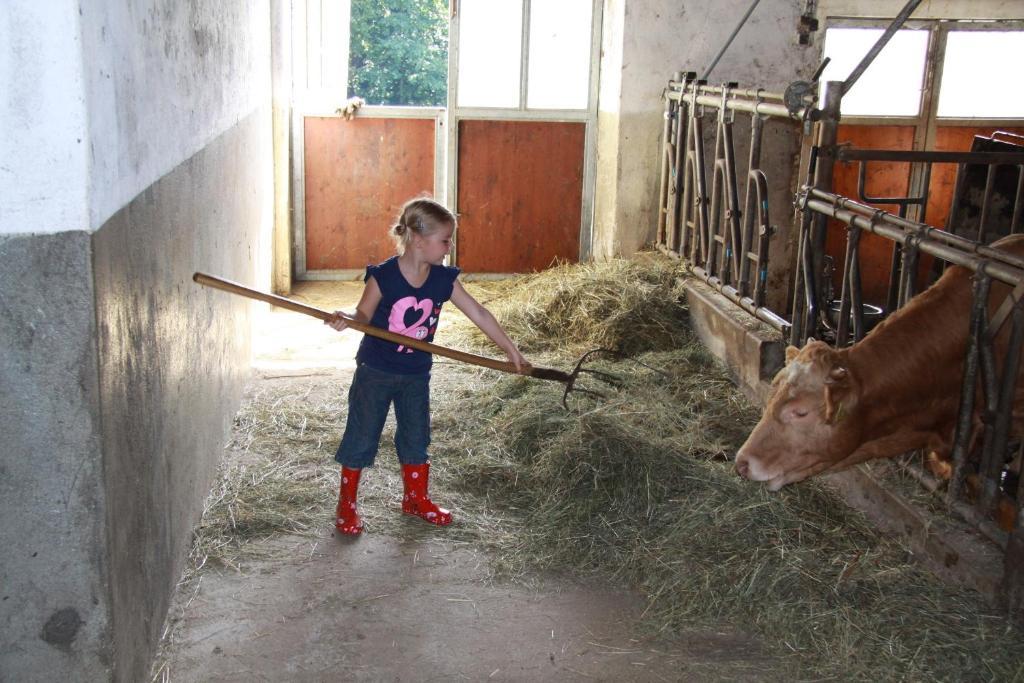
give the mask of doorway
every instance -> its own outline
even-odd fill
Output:
[[[406,199],[428,195],[454,209],[460,220],[450,261],[469,273],[497,274],[541,271],[557,260],[575,261],[589,257],[593,207],[597,85],[602,3],[598,0],[562,0],[557,3],[522,0],[458,0],[430,2],[362,0],[303,0],[294,5],[294,89],[292,115],[293,271],[297,280],[348,279],[361,276],[365,265],[385,259],[394,250],[386,233]],[[423,82],[437,83],[438,54],[443,53],[447,77],[442,94]],[[430,44],[413,61],[401,42],[412,32],[416,45]],[[366,100],[351,116],[345,109],[357,97]],[[434,15],[412,17],[408,12],[426,7]]]

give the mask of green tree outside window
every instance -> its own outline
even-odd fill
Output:
[[[448,0],[351,0],[351,17],[348,97],[360,96],[370,105],[445,106],[447,101],[448,25]]]

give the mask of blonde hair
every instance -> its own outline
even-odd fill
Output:
[[[390,229],[389,234],[395,242],[396,248],[399,254],[403,254],[414,234],[422,236],[426,236],[444,228],[450,227],[454,229],[457,223],[455,215],[441,204],[431,199],[420,198],[408,201],[403,207],[396,224]]]

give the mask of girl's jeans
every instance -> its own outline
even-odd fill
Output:
[[[400,464],[422,464],[428,461],[427,448],[430,442],[429,374],[407,375],[384,372],[360,363],[357,368],[349,391],[349,408],[346,428],[335,457],[336,461],[348,468],[358,469],[373,465],[378,449],[380,438],[390,406],[394,402],[397,426],[395,444]]]

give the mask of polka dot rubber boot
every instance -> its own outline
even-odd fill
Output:
[[[336,513],[336,519],[335,526],[338,532],[344,535],[359,535],[363,529],[363,523],[357,512],[356,505],[357,494],[361,470],[342,467],[339,497]]]
[[[442,526],[452,523],[452,517],[449,511],[439,507],[430,500],[428,492],[429,470],[429,462],[418,465],[402,464],[402,472],[405,492],[403,498],[402,509],[403,513],[414,515],[434,524]]]

